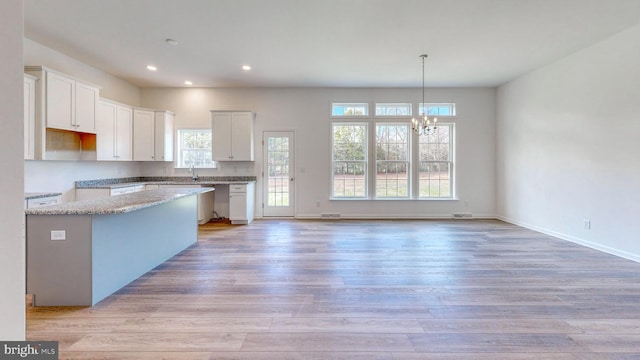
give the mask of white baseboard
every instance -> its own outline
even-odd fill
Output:
[[[497,216],[496,218],[503,221],[519,226],[545,234],[580,245],[585,246],[600,251],[636,262],[640,263],[640,255],[607,246],[583,239],[537,226],[501,216]]]
[[[340,216],[334,217],[327,217],[320,214],[298,214],[294,217],[297,219],[322,219],[326,220],[330,219],[334,220],[341,219],[364,220],[397,220],[401,219],[414,220],[427,220],[431,219],[438,220],[447,220],[454,219],[453,214],[441,214],[419,215],[391,214],[378,215],[376,214],[337,214]],[[479,219],[483,220],[492,219],[497,219],[496,215],[477,214],[473,214],[473,216],[465,219],[470,220]]]

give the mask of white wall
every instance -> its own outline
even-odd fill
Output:
[[[111,178],[137,177],[141,175],[141,170],[140,163],[135,162],[95,161],[64,161],[48,160],[42,161],[24,160],[24,186],[25,192],[59,192],[63,194],[62,201],[67,202],[75,200],[75,194],[74,181],[87,180]]]
[[[497,210],[499,215],[506,220],[619,255],[640,261],[640,223],[636,220],[640,211],[640,120],[638,116],[640,109],[640,26],[635,26],[608,39],[500,87],[497,93]],[[591,230],[584,229],[584,220],[591,220]]]
[[[22,107],[23,91],[23,58],[22,53],[23,19],[22,0],[5,0],[0,3],[0,44],[3,48],[0,52],[0,104],[0,141],[3,153],[0,159],[0,168],[11,171],[0,177],[0,188],[2,203],[0,211],[0,282],[0,340],[25,340],[25,258],[23,180],[23,111]]]
[[[133,176],[140,176],[140,163],[134,162],[105,162],[83,161],[44,161],[30,160],[24,161],[25,187],[25,192],[63,192],[63,201],[74,201],[74,181],[107,178],[117,178]],[[140,89],[136,86],[52,49],[24,37],[24,64],[29,65],[43,65],[95,84],[101,87],[100,96],[135,106],[140,106]]]
[[[99,86],[101,96],[113,100],[134,106],[139,106],[140,102],[140,89],[136,86],[126,81],[95,68],[46,46],[24,37],[24,64],[35,66],[43,65]]]
[[[456,153],[457,190],[460,200],[442,201],[330,201],[330,103],[338,101],[369,102],[417,101],[420,95],[419,89],[356,89],[334,88],[284,88],[224,89],[144,88],[141,92],[143,107],[165,108],[175,112],[177,127],[210,127],[210,110],[251,110],[257,112],[255,133],[256,163],[243,163],[236,165],[221,162],[216,170],[201,171],[199,175],[259,175],[262,169],[262,153],[261,138],[264,131],[283,130],[294,130],[296,138],[296,169],[297,203],[296,214],[300,217],[316,217],[323,213],[339,213],[344,217],[450,217],[453,212],[470,212],[477,216],[495,216],[495,184],[495,90],[486,88],[466,89],[428,89],[428,102],[456,102],[458,113],[456,121],[457,141]],[[146,162],[141,172],[150,175],[161,175],[168,170],[164,166]],[[257,214],[261,215],[262,181],[257,184]],[[216,191],[216,203],[225,195]],[[175,170],[176,174],[183,175],[183,171]]]

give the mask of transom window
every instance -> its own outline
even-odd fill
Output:
[[[397,116],[395,117],[404,116],[412,116],[412,103],[376,103],[375,112],[375,116]]]
[[[426,110],[426,114],[430,116],[448,117],[452,117],[456,116],[456,112],[455,103],[419,103],[419,115],[425,114],[425,108]]]
[[[215,164],[212,160],[212,138],[211,129],[179,129],[177,132],[177,155],[176,168],[189,168],[193,166],[197,168],[215,168]]]
[[[369,103],[332,103],[331,116],[334,117],[364,117],[369,116]]]

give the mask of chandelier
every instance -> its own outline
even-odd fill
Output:
[[[434,133],[437,129],[437,119],[438,118],[434,117],[430,120],[427,114],[427,108],[425,102],[425,60],[428,56],[427,53],[419,56],[422,60],[422,111],[419,118],[412,118],[411,124],[413,132],[420,136],[421,135],[429,135]]]

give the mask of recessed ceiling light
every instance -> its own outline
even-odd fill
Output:
[[[183,83],[186,85],[192,85],[193,83],[191,81],[187,80]]]
[[[157,69],[158,68],[152,65],[147,65],[146,68],[151,71],[156,71]]]
[[[165,42],[170,45],[174,46],[178,45],[178,41],[174,39],[168,38],[164,40],[166,41]]]
[[[246,71],[251,70],[251,66],[247,65],[244,65],[243,64],[242,69]]]

